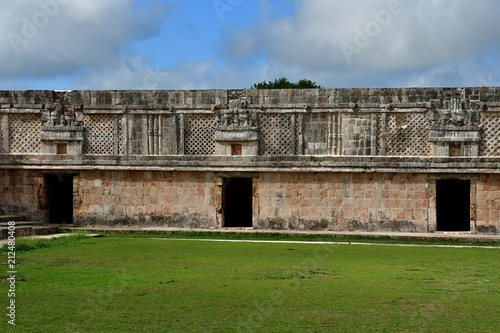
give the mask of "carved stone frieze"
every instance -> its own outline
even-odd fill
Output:
[[[46,106],[46,109],[41,111],[43,125],[42,126],[41,143],[42,141],[42,150],[44,154],[54,155],[61,153],[71,155],[82,155],[82,150],[84,138],[84,128],[81,121],[77,118],[82,118],[76,114],[75,110],[69,107],[68,94],[64,94],[52,105]],[[61,145],[65,146],[63,150],[59,149]]]
[[[77,116],[74,110],[66,105],[65,101],[61,99],[56,101],[53,106],[49,106],[44,110],[42,110],[42,119],[45,127],[77,127],[82,125],[81,121],[79,121]]]
[[[484,104],[477,101],[471,101],[466,99],[463,91],[448,92],[443,100],[433,100],[431,103],[431,128],[429,141],[431,142],[433,154],[435,156],[452,156],[452,148],[457,152],[457,156],[478,156],[479,152],[479,146],[481,139],[481,134],[479,124],[479,112],[484,108]]]
[[[216,115],[218,130],[256,130],[258,125],[258,121],[257,114],[256,110],[247,110],[246,108],[247,104],[246,100],[231,100],[229,103],[229,109],[221,110],[217,111]]]
[[[247,104],[246,98],[241,98],[230,100],[228,109],[220,110],[216,111],[216,120],[217,124],[215,136],[216,146],[216,154],[221,155],[230,155],[230,152],[236,150],[230,148],[236,144],[241,146],[242,155],[257,155],[258,151],[258,123],[257,110],[246,110]],[[237,152],[241,148],[236,147]]]
[[[448,94],[443,100],[434,100],[430,103],[432,107],[431,112],[431,118],[432,126],[477,126],[479,119],[479,113],[484,107],[484,103],[480,103],[479,101],[471,101],[466,99],[465,97]]]

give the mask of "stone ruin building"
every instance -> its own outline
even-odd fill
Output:
[[[499,234],[500,227],[500,88],[479,88],[336,89],[272,90],[122,91],[0,91],[0,214],[25,214],[29,219],[56,224],[115,226],[121,225],[196,228],[242,228],[292,230],[435,232],[447,231]]]

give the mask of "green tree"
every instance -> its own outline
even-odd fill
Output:
[[[264,81],[253,85],[251,89],[303,89],[320,88],[324,88],[318,85],[310,80],[304,79],[300,80],[296,83],[291,83],[287,78],[283,77],[278,79],[273,82],[269,81],[269,82]]]

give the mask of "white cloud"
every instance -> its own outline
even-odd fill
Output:
[[[1,1],[0,28],[0,63],[9,65],[0,67],[0,77],[22,77],[26,76],[39,78],[52,77],[95,66],[116,57],[120,50],[127,48],[137,39],[146,39],[159,33],[159,27],[167,14],[168,9],[155,0],[147,7],[133,0],[88,0],[82,1],[60,0],[18,0],[16,1]]]
[[[274,1],[260,0],[254,5],[262,16],[253,27],[243,29],[231,24],[225,26],[226,32],[214,46],[221,58],[181,62],[168,68],[156,65],[130,47],[134,42],[146,40],[159,34],[159,30],[169,12],[161,0],[147,0],[152,6],[146,7],[140,0],[89,0],[83,1],[61,0],[0,0],[0,62],[8,65],[0,67],[0,85],[9,88],[22,88],[25,78],[32,79],[30,86],[38,88],[50,83],[74,89],[171,89],[248,88],[254,83],[286,76],[292,81],[307,78],[327,87],[465,86],[470,85],[498,85],[500,81],[500,22],[497,18],[500,8],[500,2],[493,0],[418,0],[296,0],[296,11],[292,16],[283,17],[276,14],[280,10]],[[161,42],[168,43],[167,37],[162,35]],[[11,38],[19,35],[18,43]],[[148,53],[153,58],[160,56]]]
[[[446,86],[450,87],[459,86],[500,86],[500,68],[494,64],[489,64],[479,59],[468,59],[463,61],[446,64],[441,64],[434,66],[430,66],[419,71],[414,71],[406,77],[394,81],[395,85],[412,86]]]
[[[245,73],[229,68],[224,68],[212,61],[207,59],[199,61],[188,61],[180,63],[170,68],[163,67],[152,64],[147,59],[137,54],[135,57],[123,57],[116,61],[115,66],[107,66],[93,70],[86,75],[78,79],[75,83],[73,89],[130,89],[145,90],[170,89],[174,90],[195,89],[218,89],[243,88],[249,88],[249,85],[242,87],[242,82],[250,80],[251,74]]]
[[[252,29],[232,31],[226,38],[228,42],[224,54],[231,62],[243,58],[250,62],[263,57],[275,72],[285,72],[284,76],[308,77],[330,86],[370,86],[382,82],[404,82],[408,85],[436,85],[452,81],[457,85],[477,82],[466,68],[474,58],[477,70],[482,70],[481,56],[500,51],[500,21],[498,17],[500,2],[493,0],[484,0],[480,2],[469,0],[421,0],[417,1],[379,0],[299,0],[296,15],[276,20],[265,19]],[[407,75],[406,81],[402,80],[402,75]]]
[[[478,5],[476,1],[456,0],[444,0],[440,1],[426,0],[415,1],[381,0],[353,0],[349,1],[311,0],[301,2],[296,16],[274,21],[267,21],[252,30],[233,33],[231,43],[233,53],[240,56],[249,44],[260,45],[273,57],[311,68],[335,65],[346,64],[346,59],[340,46],[343,42],[361,51],[352,56],[352,61],[359,65],[390,69],[394,68],[422,66],[461,58],[490,50],[500,43],[498,12],[500,12],[500,3],[493,0],[484,0]],[[250,56],[251,51],[245,53]]]

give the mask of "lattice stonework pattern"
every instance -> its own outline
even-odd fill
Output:
[[[292,131],[297,130],[292,127],[292,115],[288,114],[279,114],[275,113],[273,114],[261,114],[259,117],[260,130],[259,137],[259,150],[261,155],[294,155],[292,140]]]
[[[386,156],[430,156],[430,145],[429,141],[430,131],[430,123],[428,115],[422,113],[416,114],[403,114],[387,114],[386,121],[386,135],[385,139],[386,145]]]
[[[495,157],[500,156],[500,114],[498,113],[482,113],[481,116],[482,140],[481,142],[480,151],[481,156],[488,156]]]
[[[84,121],[84,125],[86,128],[84,146],[84,154],[97,155],[114,155],[114,144],[115,122],[115,115],[105,115],[97,114],[95,115],[86,115]]]
[[[9,137],[10,143],[10,153],[15,154],[37,154],[41,153],[41,138],[42,126],[41,115],[37,114],[13,114],[9,116],[10,126],[10,133]]]
[[[215,155],[215,134],[216,120],[215,115],[207,114],[209,115],[201,114],[186,114],[184,117],[184,138],[185,146],[184,155]]]

